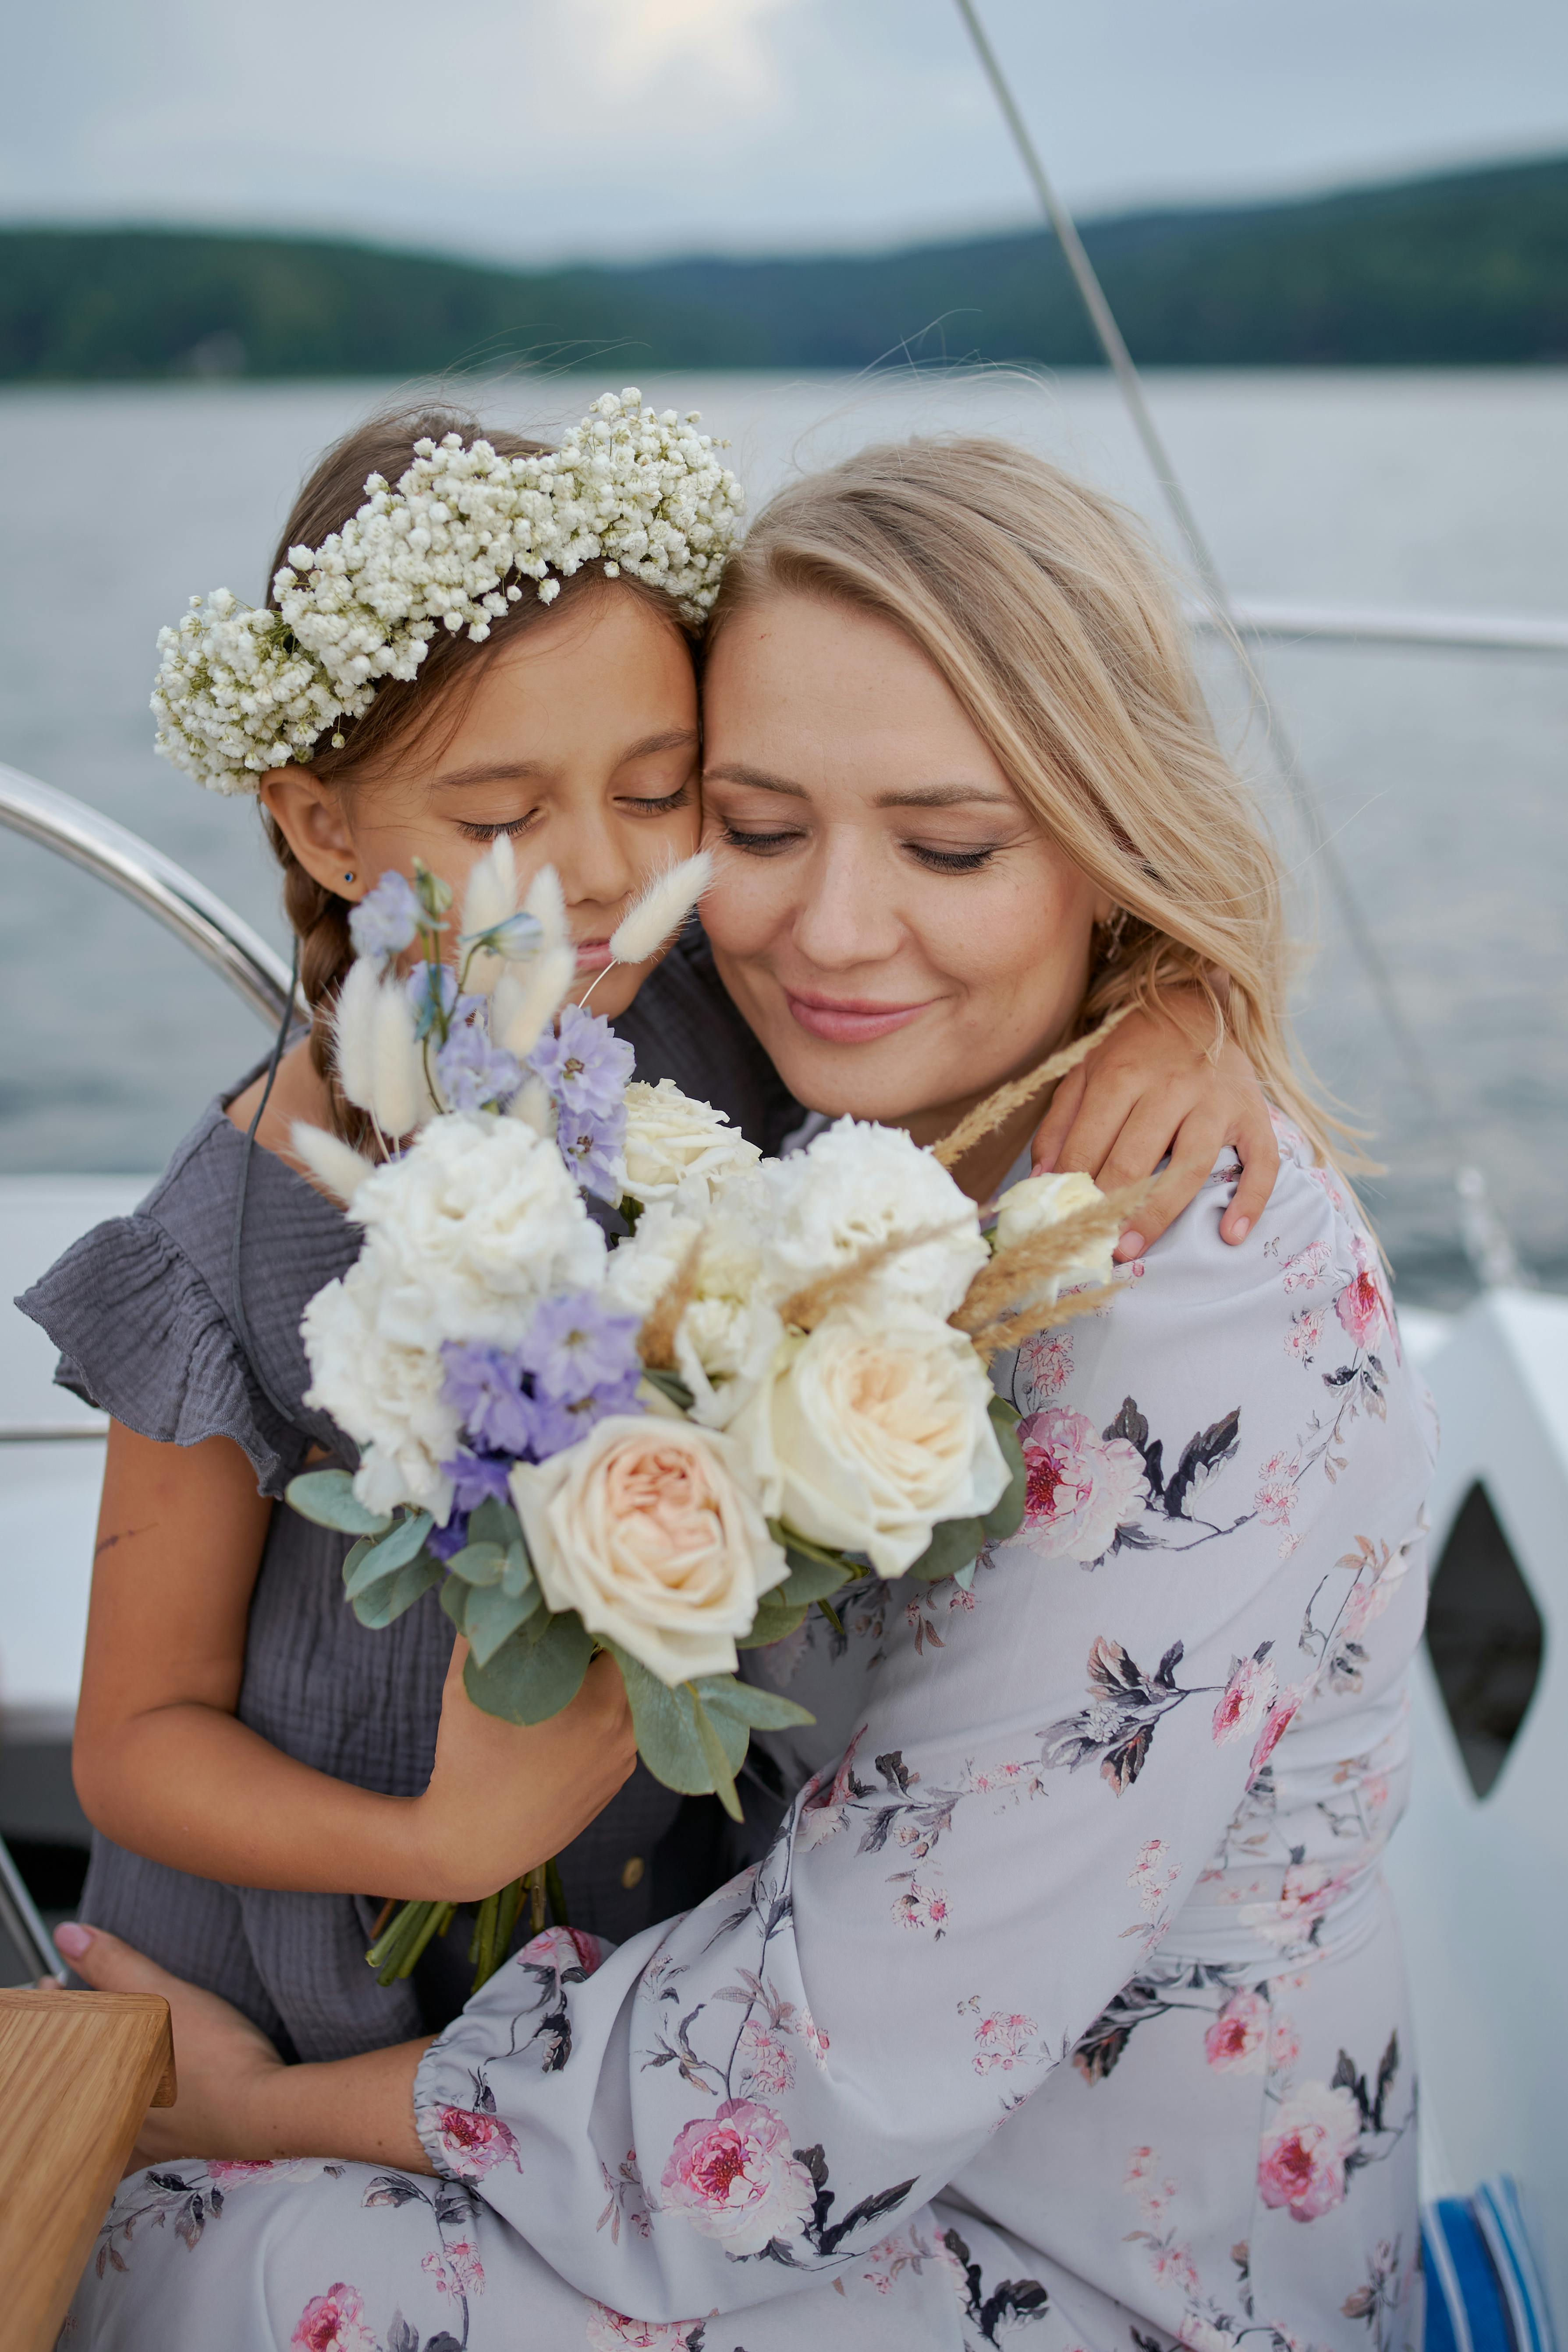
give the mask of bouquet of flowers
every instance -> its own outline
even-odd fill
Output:
[[[714,1791],[739,1819],[734,1780],[752,1730],[811,1721],[795,1702],[737,1678],[738,1651],[780,1640],[847,1584],[871,1578],[971,1576],[983,1546],[1013,1534],[1025,1511],[1025,1471],[1013,1408],[993,1392],[986,1367],[995,1350],[1108,1295],[1099,1287],[1058,1304],[1064,1284],[1106,1283],[1122,1208],[1079,1177],[1031,1179],[1005,1193],[991,1232],[942,1163],[970,1140],[962,1129],[934,1154],[898,1130],[842,1118],[795,1156],[770,1161],[704,1103],[632,1079],[633,1055],[601,1019],[564,999],[575,970],[557,878],[546,868],[520,904],[510,846],[504,835],[472,874],[449,954],[454,893],[433,874],[387,875],[352,918],[357,954],[340,995],[334,1043],[339,1082],[386,1145],[379,1162],[320,1129],[296,1128],[295,1149],[365,1230],[360,1258],[306,1309],[310,1395],[359,1445],[359,1468],[308,1471],[288,1489],[297,1510],[357,1538],[343,1566],[347,1598],[366,1626],[387,1625],[431,1587],[468,1644],[465,1685],[476,1705],[514,1722],[539,1723],[571,1702],[596,1645],[612,1651],[624,1675],[639,1755],[658,1778],[682,1792]],[[709,877],[703,856],[660,875],[611,939],[616,961],[642,962],[681,925]],[[409,1970],[452,1907],[405,1904],[370,1951],[384,1982]],[[480,1981],[501,1961],[525,1889],[521,1880],[481,1906],[472,1949]],[[549,1864],[528,1881],[537,1927],[560,1889]]]

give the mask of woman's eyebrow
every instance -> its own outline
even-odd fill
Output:
[[[968,803],[975,803],[1008,807],[1015,805],[1010,795],[989,791],[976,784],[956,782],[952,784],[913,788],[880,793],[875,796],[873,805],[878,808],[942,808]]]
[[[706,768],[704,774],[704,782],[722,781],[800,799],[808,799],[809,795],[802,785],[739,762]]]

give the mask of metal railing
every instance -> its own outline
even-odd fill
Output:
[[[142,907],[213,968],[269,1027],[277,1028],[288,999],[289,972],[280,957],[213,892],[176,863],[96,809],[0,761],[0,824],[83,867]]]
[[[1231,598],[1230,619],[1243,635],[1275,641],[1568,656],[1568,620],[1543,616],[1445,613],[1427,610],[1349,606],[1279,602],[1268,598]],[[1215,622],[1200,607],[1194,607],[1190,616],[1199,628],[1213,628]]]

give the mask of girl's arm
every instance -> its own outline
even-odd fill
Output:
[[[1213,1006],[1194,992],[1170,996],[1162,1013],[1136,1011],[1122,1021],[1103,1045],[1059,1084],[1034,1141],[1033,1171],[1083,1171],[1107,1192],[1143,1181],[1169,1152],[1170,1163],[1139,1212],[1138,1229],[1124,1235],[1114,1255],[1122,1262],[1139,1258],[1198,1193],[1226,1146],[1233,1147],[1243,1166],[1242,1179],[1219,1226],[1223,1241],[1242,1243],[1270,1200],[1280,1160],[1268,1101],[1247,1056],[1228,1035],[1213,1060]]]
[[[462,1643],[448,1675],[431,1781],[418,1799],[392,1798],[331,1778],[282,1753],[237,1719],[249,1602],[271,1510],[239,1445],[219,1435],[185,1447],[153,1442],[111,1422],[73,1759],[77,1790],[89,1820],[117,1843],[180,1870],[233,1884],[301,1891],[355,1892],[456,1901],[477,1900],[570,1843],[613,1797],[636,1763],[624,1689],[611,1659],[596,1660],[573,1706],[543,1726],[512,1727],[473,1708],[461,1686]]]

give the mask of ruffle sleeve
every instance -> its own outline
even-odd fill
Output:
[[[16,1303],[61,1349],[56,1382],[139,1434],[158,1442],[188,1446],[217,1434],[239,1444],[253,1466],[260,1493],[278,1496],[300,1466],[310,1440],[281,1417],[263,1391],[230,1319],[198,1268],[154,1218],[140,1213],[105,1222],[80,1238]]]

